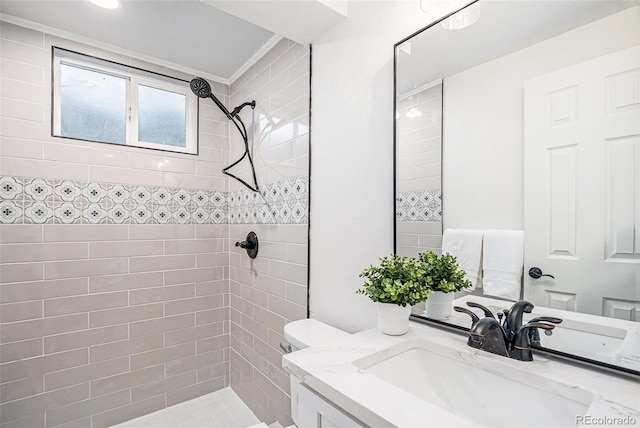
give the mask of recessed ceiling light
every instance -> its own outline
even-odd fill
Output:
[[[121,0],[90,0],[92,3],[100,7],[107,9],[116,9],[122,6]]]

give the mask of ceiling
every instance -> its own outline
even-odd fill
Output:
[[[405,47],[399,46],[397,70],[403,77],[397,88],[399,94],[411,93],[414,89],[482,63],[516,51],[588,23],[628,8],[640,5],[640,0],[595,0],[591,1],[569,0],[557,0],[547,1],[535,0],[501,1],[481,0],[481,15],[477,22],[461,30],[448,30],[436,24],[405,42]],[[437,61],[432,61],[425,67],[425,58],[437,58]],[[598,41],[589,40],[584,43],[595,43]]]
[[[24,20],[80,36],[86,41],[90,40],[131,52],[138,53],[193,70],[205,72],[208,77],[224,82],[228,81],[255,55],[274,38],[274,33],[202,2],[198,0],[123,0],[123,7],[115,10],[102,9],[85,0],[0,0],[0,12],[5,20],[19,23]]]

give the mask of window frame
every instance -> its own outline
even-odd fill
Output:
[[[198,117],[199,99],[191,92],[188,81],[160,74],[126,65],[53,46],[52,51],[52,111],[51,132],[53,137],[95,142],[120,146],[133,147],[193,155],[198,155],[199,149],[198,133],[199,123]],[[125,79],[125,143],[119,143],[78,138],[62,135],[61,126],[61,64],[118,77]],[[144,86],[163,91],[179,94],[185,96],[185,147],[142,141],[138,140],[138,108],[139,86]]]

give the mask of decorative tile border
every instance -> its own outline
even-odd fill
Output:
[[[265,185],[260,195],[249,190],[229,193],[217,191],[156,186],[144,186],[76,181],[4,176],[0,178],[0,223],[5,224],[212,224],[238,223],[297,224],[308,222],[308,178],[299,177]]]
[[[402,221],[431,222],[442,222],[442,198],[440,189],[428,189],[430,190],[411,192],[400,192],[396,198],[396,221]]]
[[[308,177],[296,177],[268,184],[260,185],[260,194],[247,190],[236,191],[230,193],[228,198],[229,214],[228,219],[231,224],[303,224],[308,223],[308,208],[309,182]]]

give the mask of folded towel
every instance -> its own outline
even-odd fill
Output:
[[[456,258],[460,268],[466,272],[465,278],[472,282],[472,287],[464,289],[466,291],[473,291],[481,284],[480,279],[480,275],[482,248],[482,243],[484,231],[480,230],[464,229],[446,229],[443,234],[442,249],[442,254],[448,253]]]
[[[484,233],[483,244],[483,293],[489,295],[504,298],[515,301],[519,300],[522,283],[522,277],[524,258],[524,232],[519,230],[488,230]]]

